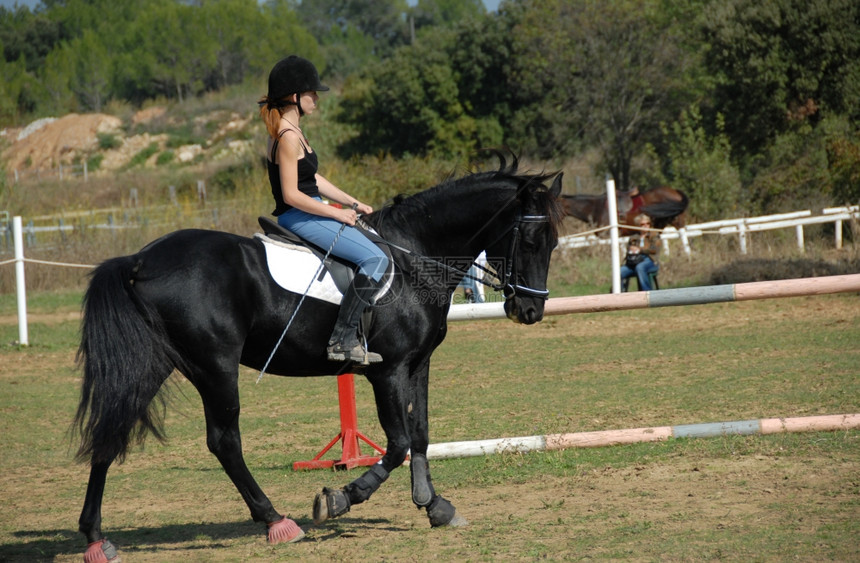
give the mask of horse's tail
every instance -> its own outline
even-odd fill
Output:
[[[80,433],[81,443],[76,456],[81,461],[89,459],[93,463],[123,461],[131,441],[142,442],[148,432],[163,441],[163,420],[166,400],[158,392],[164,382],[177,365],[178,355],[169,343],[157,313],[138,296],[133,287],[135,275],[139,265],[134,256],[112,258],[101,264],[93,273],[83,303],[82,337],[77,359],[83,370],[81,394],[74,425]]]
[[[687,209],[689,202],[687,195],[682,190],[674,190],[681,196],[681,200],[671,200],[667,199],[653,204],[646,205],[641,208],[642,212],[655,219],[671,219],[680,215]]]

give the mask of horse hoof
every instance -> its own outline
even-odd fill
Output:
[[[110,541],[104,539],[89,544],[85,553],[84,558],[84,563],[118,563],[121,561],[116,549]]]
[[[312,515],[313,523],[316,525],[320,525],[328,519],[328,514],[324,499],[321,493],[318,493],[315,497],[313,503]]]
[[[292,543],[301,540],[305,535],[302,529],[292,520],[285,517],[277,522],[269,524],[267,536],[268,542],[273,545],[280,543]]]
[[[313,521],[315,525],[319,525],[331,518],[334,518],[346,513],[350,510],[350,501],[342,490],[332,490],[324,487],[323,491],[315,496],[313,506]]]

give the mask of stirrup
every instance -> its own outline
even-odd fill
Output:
[[[328,346],[327,351],[329,361],[344,361],[348,360],[363,365],[369,365],[372,363],[379,363],[383,361],[381,355],[365,350],[361,344],[357,344],[351,348],[344,347],[342,342],[338,342]]]

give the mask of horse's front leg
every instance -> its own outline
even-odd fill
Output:
[[[313,507],[313,519],[315,524],[320,524],[328,519],[348,513],[352,505],[364,502],[377,490],[395,468],[403,464],[409,450],[410,442],[407,422],[409,394],[406,388],[408,384],[408,375],[401,372],[393,375],[379,375],[371,380],[375,397],[379,419],[387,438],[386,452],[381,459],[362,475],[341,489],[324,488],[322,492],[315,497]]]
[[[408,420],[411,442],[411,469],[412,501],[420,508],[426,508],[431,527],[446,526],[464,526],[468,524],[467,520],[458,514],[454,506],[446,499],[436,493],[430,475],[429,462],[426,456],[429,442],[429,428],[427,404],[428,399],[429,361],[415,374],[416,381],[412,389]]]

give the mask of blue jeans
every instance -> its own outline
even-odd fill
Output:
[[[656,273],[659,269],[658,265],[654,263],[650,257],[647,257],[635,266],[635,271],[630,268],[625,264],[620,267],[620,276],[622,281],[635,275],[638,279],[639,289],[643,291],[650,291],[653,289],[650,284],[649,273]]]
[[[331,254],[357,265],[361,274],[378,282],[384,274],[388,267],[388,258],[381,250],[358,230],[350,226],[346,226],[340,234],[335,245],[331,250]],[[278,224],[293,232],[323,249],[328,250],[344,224],[336,220],[307,213],[296,208],[292,208],[278,217]]]
[[[466,277],[460,282],[459,286],[472,291],[472,295],[475,303],[482,303],[483,301],[478,290],[478,283],[476,279],[480,277],[480,274],[475,266],[471,266]]]

